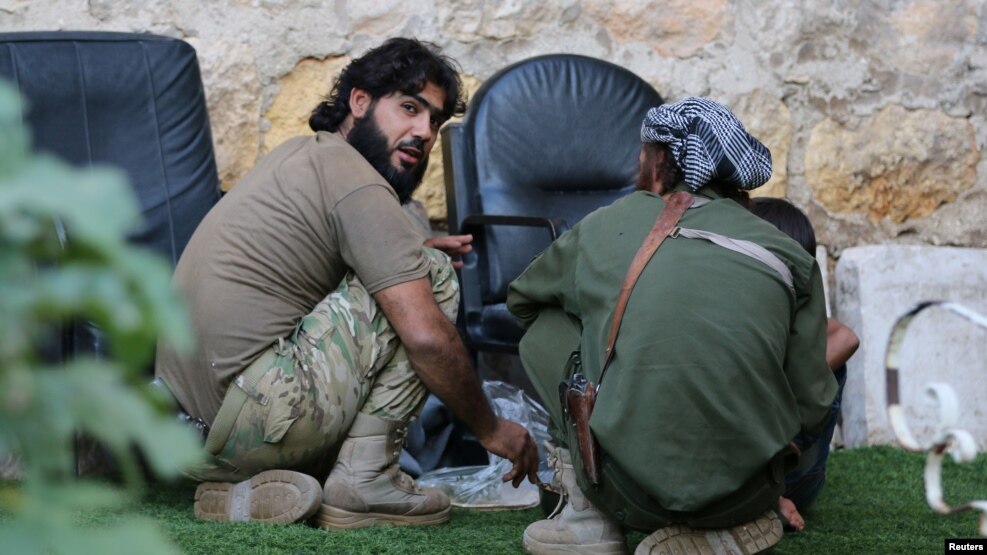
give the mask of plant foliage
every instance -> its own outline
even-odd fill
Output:
[[[159,337],[183,349],[192,343],[181,302],[170,286],[171,267],[163,260],[125,242],[124,235],[140,221],[136,200],[123,175],[111,169],[74,170],[52,158],[30,154],[19,95],[0,82],[0,458],[18,458],[23,474],[20,480],[0,483],[0,545],[8,553],[171,553],[175,550],[149,520],[122,516],[96,528],[79,523],[88,511],[122,511],[143,484],[132,448],[137,445],[153,472],[162,477],[176,476],[200,451],[192,434],[173,418],[148,385],[145,371]],[[53,365],[44,363],[39,348],[58,326],[72,317],[90,320],[106,332],[113,356],[105,360],[83,357]],[[79,431],[99,441],[113,453],[129,489],[75,479],[73,443]]]

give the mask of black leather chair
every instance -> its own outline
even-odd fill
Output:
[[[219,185],[202,82],[194,48],[181,40],[151,35],[98,32],[31,32],[0,34],[0,78],[12,81],[29,104],[25,123],[31,131],[34,148],[81,167],[95,164],[115,166],[125,171],[140,203],[145,225],[130,236],[132,242],[146,246],[176,263],[194,229],[220,196]],[[101,331],[89,322],[75,322],[65,327],[60,339],[44,355],[52,362],[64,361],[79,353],[105,354],[108,349]]]
[[[656,90],[634,74],[607,61],[576,55],[558,54],[531,58],[505,68],[485,82],[471,100],[463,122],[445,127],[442,136],[449,229],[451,234],[474,233],[474,253],[466,257],[461,272],[462,301],[459,320],[468,346],[475,351],[496,351],[516,354],[522,332],[505,305],[508,284],[558,235],[593,210],[632,192],[638,169],[640,125],[648,109],[664,102]]]

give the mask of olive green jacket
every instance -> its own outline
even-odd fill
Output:
[[[795,242],[736,203],[704,189],[699,192],[714,200],[688,210],[679,225],[758,243],[778,257],[792,271],[794,287],[790,289],[775,270],[757,260],[701,239],[667,238],[643,272],[629,300],[616,348],[616,355],[602,385],[591,425],[604,451],[628,477],[665,508],[674,511],[695,511],[734,492],[780,451],[800,430],[813,431],[823,426],[838,387],[825,361],[826,321],[822,281],[816,261]],[[523,327],[529,327],[546,308],[559,307],[579,321],[583,370],[594,383],[598,379],[614,304],[630,263],[665,203],[658,195],[639,191],[594,212],[553,243],[510,286],[507,305]],[[554,390],[562,376],[565,356],[572,345],[564,344],[564,334],[528,334],[521,343],[522,361],[556,419],[560,413]]]

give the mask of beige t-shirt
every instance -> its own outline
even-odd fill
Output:
[[[191,414],[212,423],[231,381],[277,339],[289,337],[298,321],[335,289],[348,271],[353,270],[371,293],[427,275],[429,265],[421,250],[424,238],[398,202],[396,194],[371,165],[338,134],[320,132],[316,135],[288,140],[263,158],[208,214],[193,235],[178,263],[174,281],[186,300],[196,332],[197,350],[190,356],[180,357],[164,345],[159,346],[155,372],[164,378],[183,407]]]

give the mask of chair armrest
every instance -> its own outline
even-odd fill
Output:
[[[491,350],[517,354],[517,341],[500,335],[491,335],[490,315],[485,310],[505,301],[498,296],[506,295],[506,291],[501,291],[501,284],[495,287],[498,293],[494,293],[491,282],[502,284],[504,278],[513,279],[514,275],[504,276],[505,269],[498,264],[494,264],[494,269],[490,270],[488,257],[498,257],[496,253],[482,253],[488,249],[485,236],[488,229],[495,227],[519,227],[542,228],[547,231],[549,242],[553,241],[569,229],[565,219],[527,216],[474,214],[466,217],[460,224],[459,233],[474,233],[474,251],[462,257],[464,264],[459,270],[462,299],[458,323],[467,343],[472,349]],[[535,236],[531,242],[518,248],[511,247],[506,255],[512,257],[524,256],[527,247],[533,249],[540,242]],[[503,329],[503,321],[495,327]],[[518,336],[524,332],[518,327]]]
[[[463,220],[461,227],[462,233],[470,233],[472,229],[482,228],[488,226],[510,226],[533,227],[542,227],[547,229],[553,242],[556,238],[563,233],[568,230],[568,225],[563,219],[525,216],[491,215],[470,215]]]

